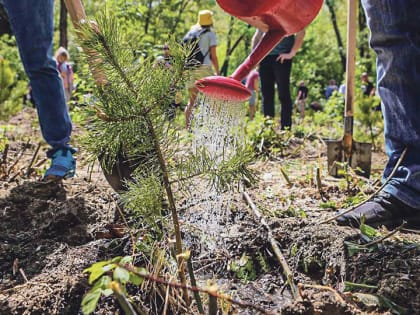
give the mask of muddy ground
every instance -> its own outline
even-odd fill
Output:
[[[318,154],[326,151],[325,144],[319,141],[303,142],[298,139],[290,145],[301,148],[293,156],[258,160],[253,166],[259,173],[261,179],[256,187],[248,188],[247,192],[262,213],[293,274],[294,281],[298,286],[298,298],[294,299],[270,244],[268,231],[254,215],[239,193],[233,195],[233,203],[222,222],[224,232],[219,235],[224,239],[210,250],[201,244],[201,232],[187,224],[182,226],[185,243],[192,250],[193,262],[198,284],[204,287],[211,279],[222,292],[231,294],[234,298],[257,306],[274,314],[420,314],[420,235],[414,231],[402,230],[382,242],[366,246],[369,241],[358,230],[319,222],[335,214],[334,210],[359,191],[356,184],[349,191],[344,181],[328,177],[321,168],[322,194],[316,183],[314,173],[316,168],[326,164],[326,156]],[[81,272],[93,263],[120,255],[131,255],[131,237],[127,232],[117,233],[115,227],[123,226],[121,220],[115,221],[119,198],[109,187],[98,166],[85,163],[86,152],[78,152],[78,174],[76,178],[60,183],[42,183],[38,180],[49,162],[44,159],[46,147],[43,143],[35,156],[39,141],[39,131],[33,122],[35,115],[31,108],[26,110],[0,126],[1,131],[10,139],[6,158],[0,166],[0,314],[81,314],[80,301],[89,288],[87,276]],[[137,293],[137,300],[151,301],[143,295],[155,294],[154,303],[143,304],[148,314],[161,314],[164,302],[159,297],[165,296],[165,288],[148,284]],[[374,152],[372,179],[362,188],[366,195],[373,192],[385,158],[383,152]],[[102,298],[96,314],[123,314],[112,297]],[[189,222],[192,216],[200,217],[197,212],[182,207],[182,200],[179,200],[181,222]],[[258,314],[256,309],[234,305],[225,313],[238,314]],[[181,312],[175,301],[168,307],[168,314]],[[197,314],[194,303],[188,314]],[[168,248],[168,240],[163,239],[162,246]],[[279,168],[288,173],[288,182]],[[139,239],[142,232],[132,230]],[[171,292],[170,301],[177,295]]]

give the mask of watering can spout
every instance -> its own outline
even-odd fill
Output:
[[[252,69],[256,67],[259,63],[273,48],[276,44],[280,42],[283,37],[285,36],[285,32],[282,30],[271,30],[264,34],[262,39],[257,45],[252,52],[247,58],[234,72],[231,77],[236,80],[240,81],[246,77]]]

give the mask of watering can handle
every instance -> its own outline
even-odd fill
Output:
[[[356,36],[356,28],[358,5],[357,1],[352,0],[348,0],[347,36],[347,50],[346,73],[346,89],[345,102],[344,125],[343,149],[345,154],[349,159],[351,157],[353,145],[353,128],[354,96],[355,80]]]
[[[234,72],[231,77],[236,80],[240,81],[246,77],[252,69],[256,67],[261,61],[283,38],[287,34],[282,30],[269,30],[263,37],[247,58]]]

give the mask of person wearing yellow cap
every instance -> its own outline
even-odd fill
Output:
[[[194,85],[196,80],[204,77],[214,75],[214,74],[219,75],[219,67],[216,49],[217,47],[217,41],[216,34],[212,31],[213,21],[213,12],[209,10],[201,10],[198,14],[198,19],[197,24],[193,25],[183,39],[190,38],[197,38],[201,58],[195,58],[198,64],[192,72],[190,81],[187,83],[187,87],[189,94],[189,100],[185,110],[186,124],[187,128],[190,126],[192,113],[198,92]]]

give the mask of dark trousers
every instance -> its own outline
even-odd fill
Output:
[[[287,60],[282,63],[276,61],[277,56],[273,55],[269,55],[264,58],[259,67],[259,71],[261,84],[261,89],[263,104],[262,108],[264,116],[274,117],[275,113],[275,104],[274,97],[275,93],[274,86],[276,83],[279,100],[281,105],[280,116],[281,129],[290,128],[292,123],[292,102],[290,92],[290,77],[292,62],[292,60]]]

